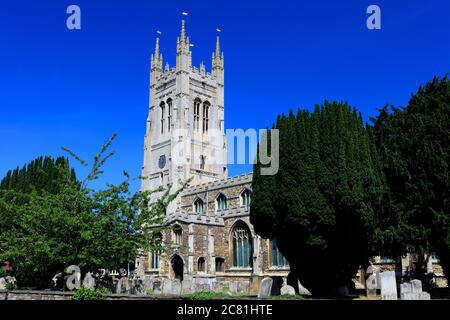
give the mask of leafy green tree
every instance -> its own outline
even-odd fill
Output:
[[[34,189],[38,192],[47,191],[53,193],[58,192],[58,188],[61,184],[61,180],[69,180],[73,182],[77,181],[74,169],[70,168],[69,160],[63,157],[59,157],[55,159],[49,156],[39,157],[28,164],[23,166],[21,169],[17,168],[13,170],[8,171],[5,177],[0,182],[0,189],[7,190],[14,190],[22,192],[29,193]]]
[[[140,249],[152,249],[154,245],[161,251],[161,244],[153,241],[153,235],[165,228],[165,209],[181,190],[172,193],[169,189],[134,193],[130,191],[130,176],[125,172],[125,180],[117,185],[107,184],[106,188],[99,190],[89,188],[90,182],[98,179],[103,172],[102,168],[105,163],[114,153],[107,151],[116,136],[114,135],[94,158],[88,174],[82,182],[75,181],[73,171],[65,169],[67,174],[61,180],[56,168],[65,167],[66,161],[53,162],[50,158],[39,159],[21,176],[32,176],[27,172],[33,172],[31,168],[41,168],[46,174],[54,179],[51,183],[46,182],[47,176],[38,173],[33,179],[41,188],[30,188],[30,192],[24,192],[26,186],[17,182],[18,178],[7,184],[14,186],[0,191],[0,260],[8,260],[12,262],[18,283],[21,287],[44,288],[48,287],[54,274],[73,264],[80,266],[83,272],[96,270],[100,268],[119,269],[133,262]],[[150,195],[154,192],[162,192],[162,196],[156,202],[150,203]],[[68,149],[64,149],[85,166],[89,165]],[[10,180],[15,176],[20,177],[19,170],[13,170]]]
[[[398,108],[386,106],[380,110],[379,115],[373,121],[374,133],[384,172],[386,176],[390,191],[384,209],[385,213],[379,239],[384,250],[394,256],[408,252],[416,253],[422,256],[426,253],[436,253],[440,258],[447,278],[450,273],[450,177],[449,173],[450,145],[450,80],[445,77],[441,79],[435,78],[424,87],[420,87],[417,93],[413,95],[405,108]]]
[[[299,110],[296,116],[291,110],[288,116],[282,115],[277,119],[275,128],[279,130],[280,165],[278,173],[273,176],[262,176],[259,169],[261,165],[257,163],[254,168],[253,193],[251,208],[251,221],[257,233],[266,238],[276,239],[280,250],[290,263],[291,271],[314,295],[332,295],[337,293],[339,287],[352,285],[352,279],[360,266],[367,263],[373,251],[373,236],[377,228],[377,215],[385,190],[383,176],[374,147],[373,135],[364,125],[360,114],[346,104],[326,101],[322,106],[316,106],[313,113]]]

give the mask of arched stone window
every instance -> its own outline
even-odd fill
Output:
[[[161,134],[164,134],[165,115],[165,104],[166,103],[162,102],[160,104],[160,113],[161,117],[160,115],[161,123]]]
[[[150,268],[151,270],[155,270],[159,269],[160,265],[161,248],[162,240],[162,233],[158,233],[153,236],[153,248],[150,253]]]
[[[289,267],[289,263],[279,250],[276,239],[273,239],[271,242],[271,250],[272,266],[274,267],[285,268]]]
[[[163,186],[164,184],[164,174],[162,171],[160,174],[160,186]]]
[[[252,238],[251,233],[248,227],[243,223],[238,223],[233,229],[231,234],[232,252],[232,264],[234,268],[252,268]]]
[[[206,100],[203,104],[203,131],[205,134],[208,130],[209,122],[209,117],[210,103],[207,101]]]
[[[227,209],[227,199],[225,195],[223,194],[219,194],[219,195],[216,199],[216,210],[217,212],[222,211]]]
[[[204,203],[202,199],[198,198],[194,201],[193,208],[195,213],[199,214],[203,214],[204,212]]]
[[[167,101],[168,111],[168,118],[167,116],[168,122],[168,132],[172,131],[171,130],[172,118],[172,100],[170,97]]]
[[[175,225],[172,229],[172,238],[173,244],[177,245],[181,245],[182,243],[182,233],[183,233],[182,229],[180,225]]]
[[[197,266],[198,272],[205,272],[205,259],[202,257],[201,256],[198,260],[198,264]]]
[[[250,207],[251,199],[251,192],[249,189],[245,189],[241,194],[240,197],[240,201],[241,207],[249,208]]]
[[[218,272],[223,272],[224,270],[224,259],[220,257],[216,257],[215,260],[215,271]]]
[[[201,100],[198,98],[197,97],[194,101],[194,130],[196,130],[198,131],[200,127],[199,125],[200,121],[200,110]]]

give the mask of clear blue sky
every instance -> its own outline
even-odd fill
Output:
[[[156,29],[162,31],[161,48],[165,60],[174,65],[176,38],[180,29],[181,11],[188,11],[187,32],[195,46],[193,50],[194,66],[204,61],[208,70],[215,41],[216,27],[222,28],[222,47],[225,53],[225,119],[227,128],[263,128],[272,123],[277,114],[299,107],[310,108],[326,99],[344,100],[357,107],[367,119],[376,114],[376,109],[387,103],[403,106],[419,85],[450,70],[450,2],[446,0],[297,1],[287,0],[268,1],[196,0],[157,1],[145,0],[17,0],[1,2],[0,16],[0,175],[43,154],[60,155],[63,144],[89,159],[114,131],[120,134],[114,146],[117,154],[106,167],[105,181],[118,182],[124,169],[137,177],[143,160],[143,140],[148,107],[149,57],[154,47]],[[66,28],[66,7],[71,4],[80,5],[82,14],[82,31],[71,31]],[[371,4],[380,5],[382,12],[382,30],[371,31],[366,28],[366,8]],[[230,175],[251,171],[251,166],[231,166]]]

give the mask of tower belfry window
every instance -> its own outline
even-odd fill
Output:
[[[171,123],[172,117],[172,99],[169,98],[167,101],[168,109],[168,132],[172,131],[171,130],[171,125],[172,121]]]
[[[208,131],[209,119],[209,115],[210,103],[206,101],[206,102],[203,103],[203,131],[204,133]]]
[[[200,114],[200,108],[201,102],[198,98],[194,100],[194,130],[199,130]]]
[[[200,169],[203,170],[205,169],[205,161],[206,157],[203,155],[201,155],[200,158]]]
[[[165,115],[165,103],[163,102],[162,101],[160,105],[161,117],[161,134],[164,134]]]

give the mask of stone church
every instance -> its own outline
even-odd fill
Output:
[[[207,72],[203,63],[198,67],[193,66],[191,47],[183,19],[180,33],[176,43],[176,65],[172,68],[167,62],[164,66],[158,38],[151,59],[149,112],[144,143],[144,154],[142,190],[154,190],[171,185],[173,190],[179,190],[182,182],[190,180],[189,186],[169,205],[166,215],[170,228],[157,236],[164,244],[165,252],[144,252],[136,261],[136,274],[156,293],[176,282],[182,292],[221,290],[227,288],[230,292],[256,291],[262,278],[269,277],[275,280],[274,287],[279,288],[282,282],[288,282],[289,264],[279,251],[276,242],[258,237],[249,220],[249,209],[252,196],[252,174],[228,178],[226,160],[227,152],[224,117],[225,112],[224,89],[224,55],[221,51],[219,37],[217,37],[215,50],[212,55],[211,72]],[[399,261],[374,256],[373,263],[383,271],[396,269],[398,276],[404,277],[415,263],[408,254]],[[438,286],[447,286],[438,258],[434,257],[428,262],[427,273],[434,274],[434,283]],[[363,288],[365,281],[364,270],[360,270],[354,280],[356,287]],[[178,290],[165,290],[169,293]]]
[[[163,252],[147,252],[136,261],[136,271],[150,283],[180,279],[185,292],[228,288],[231,292],[246,291],[259,284],[260,279],[268,276],[281,279],[289,274],[289,265],[278,249],[275,241],[266,240],[256,235],[249,219],[249,210],[252,194],[252,174],[228,178],[226,162],[227,155],[224,118],[225,109],[224,96],[224,55],[221,51],[219,35],[216,40],[216,48],[212,55],[212,72],[207,72],[203,63],[198,67],[193,66],[190,41],[183,20],[176,46],[176,64],[173,68],[167,63],[163,66],[163,57],[160,51],[158,38],[151,58],[149,111],[144,146],[144,162],[141,175],[146,178],[142,185],[142,190],[153,190],[170,185],[177,191],[181,182],[191,179],[189,186],[168,206],[167,219],[172,227],[159,235],[167,249]]]

